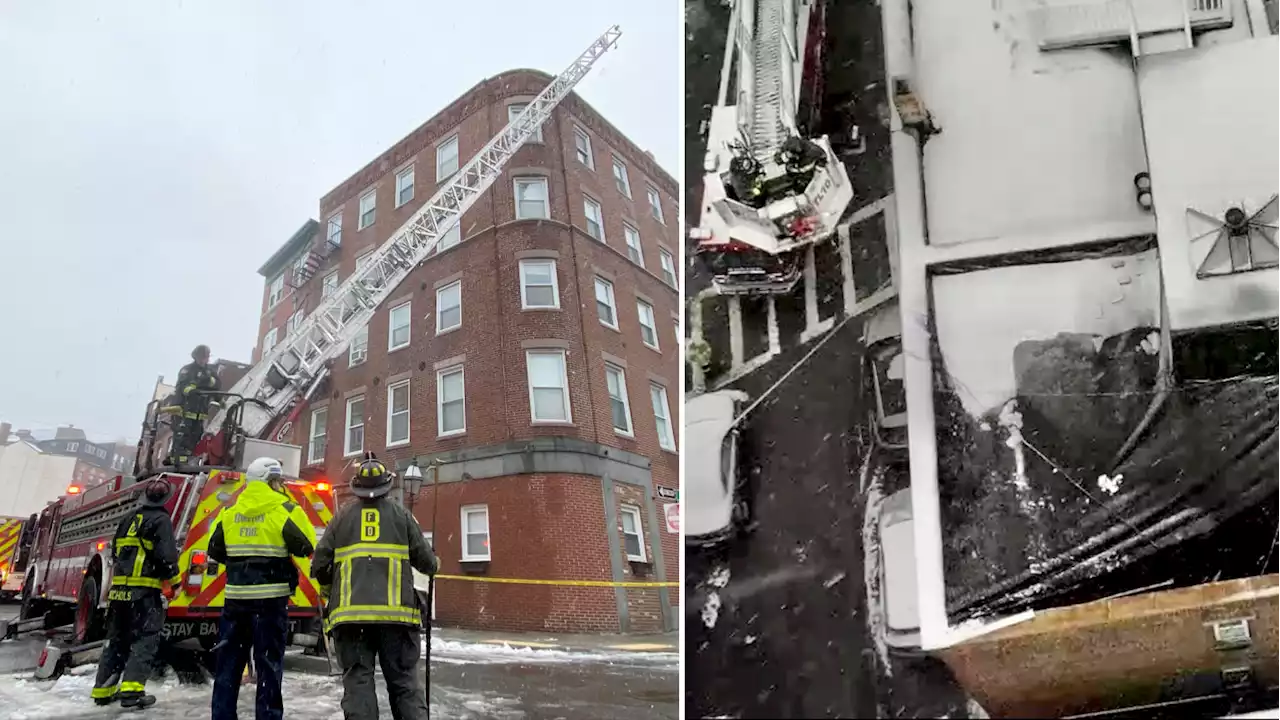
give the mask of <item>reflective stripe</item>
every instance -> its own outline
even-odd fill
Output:
[[[403,545],[374,543],[358,543],[338,548],[335,552],[335,559],[339,561],[352,559],[356,557],[372,557],[407,560],[409,556],[408,546]]]
[[[234,545],[228,545],[226,549],[228,557],[278,557],[285,558],[289,557],[289,552],[285,547],[273,545],[258,545],[236,544]]]
[[[399,607],[368,605],[358,605],[334,609],[331,613],[329,619],[329,626],[352,622],[385,622],[418,625],[421,621],[421,615],[416,609]]]
[[[232,599],[259,599],[291,596],[292,591],[288,583],[272,583],[270,584],[248,585],[235,585],[227,584],[225,591],[225,597]]]
[[[146,539],[133,537],[124,537],[116,539],[117,547],[141,547],[148,551],[152,550],[154,546],[152,541]]]
[[[94,687],[91,691],[91,699],[104,699],[114,697],[118,692],[118,686],[110,686],[108,687]]]
[[[128,681],[120,683],[119,690],[122,693],[136,692],[140,693],[145,690],[145,684],[139,682]]]
[[[113,579],[113,587],[119,586],[128,587],[162,588],[162,580],[146,577],[118,576]]]

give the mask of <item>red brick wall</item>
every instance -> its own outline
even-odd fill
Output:
[[[649,582],[660,581],[656,574],[651,541],[654,532],[664,528],[655,528],[649,523],[645,493],[641,487],[620,482],[614,482],[615,515],[618,519],[615,527],[611,529],[617,535],[619,547],[622,551],[623,581]],[[663,619],[659,588],[625,588],[631,632],[654,633],[663,631]],[[642,540],[645,546],[645,556],[648,561],[647,569],[638,575],[636,567],[645,568],[645,565],[634,565],[626,559],[621,510],[624,505],[639,509],[641,516]],[[672,593],[679,594],[674,587]]]

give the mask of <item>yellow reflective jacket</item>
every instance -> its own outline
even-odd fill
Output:
[[[415,518],[400,503],[385,497],[374,499],[358,500],[343,507],[330,523],[316,550],[312,565],[312,575],[322,586],[322,591],[329,595],[328,627],[349,623],[391,623],[417,625],[422,621],[410,567],[426,574],[436,574],[438,563]]]
[[[208,548],[210,558],[225,565],[227,576],[226,599],[260,599],[292,596],[297,588],[299,578],[292,557],[309,557],[314,551],[316,540],[315,530],[302,508],[285,495],[274,490],[265,482],[249,481],[234,505],[222,511],[213,531]]]

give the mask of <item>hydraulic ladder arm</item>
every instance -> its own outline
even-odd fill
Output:
[[[284,340],[273,348],[228,392],[264,402],[265,408],[248,402],[242,406],[241,429],[246,436],[282,440],[290,428],[297,412],[327,376],[331,362],[341,355],[378,308],[417,265],[430,256],[440,238],[460,221],[461,217],[492,184],[517,150],[552,116],[554,110],[590,70],[596,61],[616,44],[622,32],[614,25],[598,38],[451,178],[371,256],[369,261],[330,294]],[[222,436],[228,409],[222,408],[209,420],[206,436],[196,454],[204,454],[211,463],[226,463],[225,455],[234,444]]]

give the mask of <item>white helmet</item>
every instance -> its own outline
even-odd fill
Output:
[[[262,457],[253,461],[248,467],[245,473],[247,481],[260,481],[264,482],[281,479],[283,476],[283,469],[281,464],[278,460],[267,457]]]

